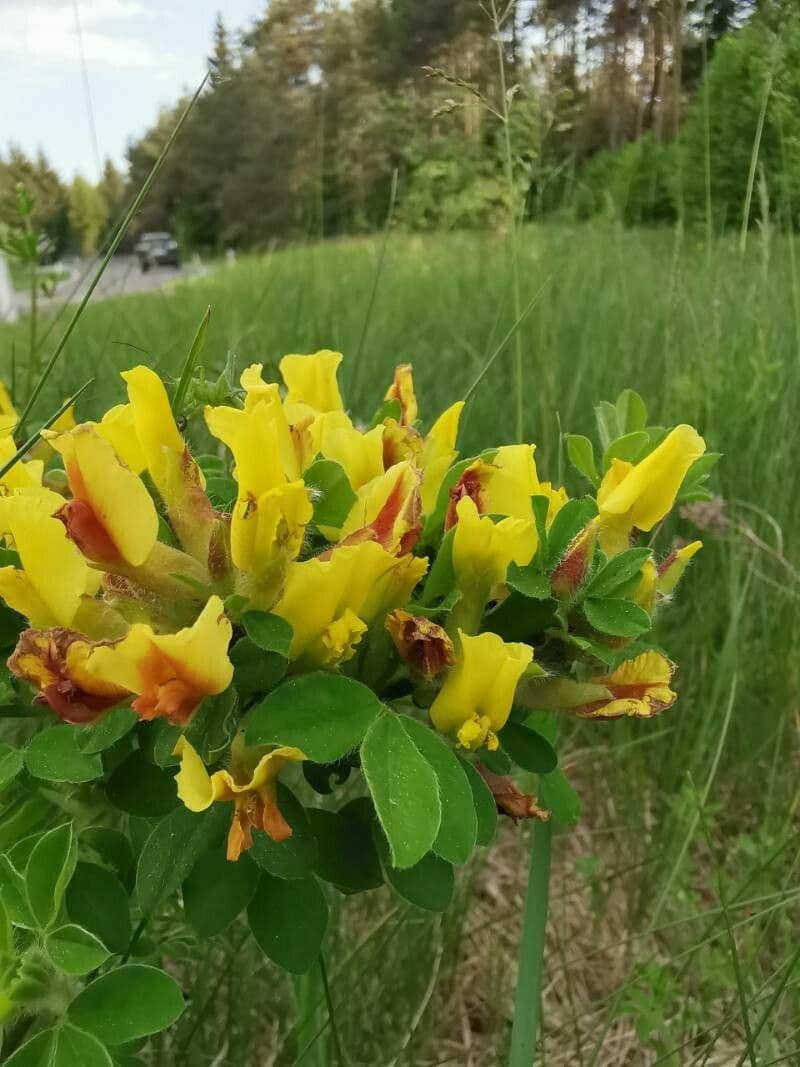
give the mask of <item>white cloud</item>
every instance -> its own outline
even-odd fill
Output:
[[[79,42],[76,24],[74,0],[0,0],[2,27],[0,34],[0,54],[17,58],[76,61],[79,57]],[[160,52],[136,33],[130,23],[150,15],[138,0],[78,0],[84,54],[87,62],[109,64],[115,67],[148,68],[173,64],[176,58],[172,52]]]

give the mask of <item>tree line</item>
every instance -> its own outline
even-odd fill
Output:
[[[262,16],[245,28],[230,28],[218,16],[208,63],[209,80],[137,221],[138,230],[171,229],[187,248],[264,247],[275,242],[366,232],[384,224],[394,174],[399,177],[395,222],[415,230],[492,225],[506,221],[510,206],[529,219],[556,212],[582,217],[609,212],[629,223],[698,221],[717,228],[739,221],[745,203],[754,217],[765,211],[793,220],[800,191],[800,13],[796,0],[511,0],[328,0],[270,0]],[[32,182],[43,221],[58,247],[91,252],[146,178],[186,103],[181,99],[129,148],[126,179],[109,163],[96,187],[80,178],[65,186],[41,156],[31,162],[14,149],[0,161],[0,207],[18,178]],[[512,183],[508,181],[505,129],[512,147]]]

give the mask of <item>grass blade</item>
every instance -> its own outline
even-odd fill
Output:
[[[53,370],[94,291],[113,256],[116,252],[129,226],[150,190],[185,122],[205,86],[208,76],[206,75],[184,110],[131,206],[116,231],[107,251],[86,292],[77,307],[37,382],[30,393],[16,431],[21,432],[41,391]]]
[[[535,822],[522,931],[518,955],[519,963],[511,1041],[510,1067],[530,1067],[534,1062],[537,1036],[540,1018],[540,1005],[547,920],[552,837],[552,822]]]
[[[50,428],[80,397],[94,382],[94,378],[87,381],[81,388],[62,404],[60,408],[22,445],[18,448],[14,455],[0,468],[0,480],[4,477],[25,455],[38,441],[42,430]]]
[[[193,342],[185,361],[172,401],[172,410],[176,417],[180,414],[196,365],[204,347],[211,314],[211,306],[208,306],[195,335]]]
[[[353,367],[350,378],[349,387],[352,399],[355,399],[356,389],[362,356],[376,298],[379,283],[382,273],[395,206],[398,183],[398,171],[396,168],[393,172],[386,220],[371,292],[359,341],[353,362]]]

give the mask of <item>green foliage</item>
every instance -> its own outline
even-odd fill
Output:
[[[387,712],[376,720],[365,737],[361,751],[362,768],[372,796],[378,818],[388,841],[393,867],[408,868],[420,861],[437,840],[442,818],[442,809],[436,772],[421,753],[405,728],[401,717]]]
[[[81,991],[68,1007],[68,1018],[76,1026],[86,1031],[108,1045],[119,1046],[160,1031],[172,1024],[183,1011],[184,1003],[180,988],[173,978],[156,968],[138,964],[129,964],[117,968],[95,979]]]
[[[248,908],[248,919],[253,936],[266,956],[285,970],[295,974],[302,974],[309,970],[317,960],[328,921],[328,910],[323,892],[313,876],[298,880],[290,881],[264,873],[261,877],[255,894]]]
[[[359,745],[381,710],[381,703],[372,691],[356,680],[325,672],[317,672],[290,679],[263,700],[254,712],[247,727],[247,743],[252,745],[265,744],[289,745],[301,749],[309,759],[322,763],[338,760]]]

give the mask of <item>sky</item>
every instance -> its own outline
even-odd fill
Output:
[[[97,172],[77,30],[79,20],[100,158],[123,165],[128,142],[143,133],[156,119],[161,106],[173,104],[183,91],[195,89],[204,75],[217,11],[221,11],[229,31],[245,28],[265,9],[265,0],[0,0],[0,154],[13,142],[31,155],[42,147],[53,166],[67,180],[77,173],[95,181]]]

